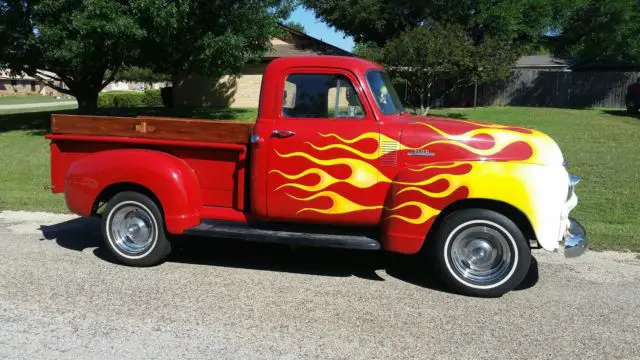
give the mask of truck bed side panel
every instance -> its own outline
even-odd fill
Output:
[[[129,144],[90,141],[90,136],[88,141],[71,141],[56,139],[51,142],[51,176],[53,193],[65,192],[65,179],[72,164],[90,155],[103,151],[119,149],[142,149],[155,150],[174,155],[184,161],[193,169],[197,176],[202,194],[202,206],[233,207],[242,211],[244,201],[241,189],[244,189],[244,162],[245,150],[231,149],[219,149],[212,146],[205,148],[163,145]],[[129,159],[133,162],[139,159]]]

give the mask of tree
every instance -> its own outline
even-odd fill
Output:
[[[148,35],[139,42],[141,53],[136,65],[151,69],[154,73],[175,75],[188,74],[196,74],[213,77],[238,73],[247,62],[257,61],[263,53],[270,49],[270,39],[278,32],[278,22],[287,18],[294,4],[291,0],[224,0],[202,1],[196,0],[167,2],[166,0],[138,0],[144,5],[139,12],[142,26]]]
[[[429,90],[436,79],[456,79],[453,84],[478,83],[506,78],[519,55],[535,47],[547,32],[559,22],[558,10],[567,0],[552,1],[548,0],[463,0],[459,1],[429,0],[418,1],[408,0],[391,1],[369,0],[336,1],[331,0],[303,0],[304,4],[313,9],[329,24],[354,37],[357,43],[356,54],[382,62],[395,73],[401,70],[403,78],[412,80],[413,88],[429,101]]]
[[[300,23],[292,21],[289,21],[284,24],[284,25],[297,31],[303,33],[305,33],[305,26]]]
[[[382,50],[382,59],[392,75],[408,82],[417,93],[420,99],[420,109],[425,114],[431,101],[431,90],[436,82],[446,80],[453,81],[454,87],[472,81],[473,76],[475,52],[477,51],[468,35],[459,27],[454,25],[440,26],[430,26],[424,25],[407,32],[388,42]],[[425,99],[427,106],[425,111]]]
[[[115,80],[118,81],[124,81],[141,82],[145,83],[150,84],[158,82],[166,82],[171,80],[171,76],[166,74],[160,74],[154,73],[151,69],[134,66],[126,66],[116,75]]]
[[[136,66],[147,69],[156,74],[196,73],[213,76],[235,73],[247,62],[256,59],[269,48],[271,35],[275,33],[278,21],[287,17],[292,5],[291,0],[242,0],[238,1],[224,0],[205,1],[193,0],[172,1],[156,0],[0,0],[0,50],[0,63],[6,62],[13,71],[36,75],[39,68],[54,72],[67,87],[50,86],[62,92],[76,96],[81,112],[90,112],[96,109],[98,93],[113,80],[124,66]]]
[[[57,73],[58,80],[63,81],[66,87],[60,87],[52,83],[50,86],[61,92],[75,96],[81,112],[89,112],[96,107],[98,94],[114,77],[124,62],[136,54],[135,40],[142,38],[143,32],[137,23],[133,10],[126,2],[111,0],[2,0],[0,4],[0,23],[7,25],[0,30],[0,48],[5,48],[0,57],[15,72],[22,72],[37,77],[39,68]]]
[[[513,0],[509,1],[483,0],[462,0],[458,1],[436,0],[415,1],[411,0],[386,1],[382,0],[358,0],[346,1],[324,0],[302,0],[303,4],[312,9],[329,24],[353,37],[356,42],[371,42],[382,45],[391,39],[396,38],[407,31],[426,24],[451,24],[459,26],[470,35],[474,42],[479,43],[486,37],[506,39],[519,47],[537,41],[557,20],[558,9],[566,2],[572,0]]]
[[[640,65],[640,0],[581,0],[566,8],[566,18],[560,27],[555,50],[557,55],[576,58],[578,65],[590,66],[595,65]]]

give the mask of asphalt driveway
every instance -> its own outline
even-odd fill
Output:
[[[183,359],[187,358],[372,359],[444,358],[459,359],[640,359],[640,261],[632,254],[591,252],[579,259],[565,260],[559,255],[536,251],[534,265],[523,287],[498,299],[476,299],[451,294],[443,290],[435,278],[415,275],[427,268],[409,258],[387,257],[379,253],[286,247],[206,239],[184,239],[169,262],[153,268],[131,268],[111,263],[108,256],[99,247],[99,234],[95,222],[69,216],[40,213],[0,212],[0,358],[25,359],[151,358]]]

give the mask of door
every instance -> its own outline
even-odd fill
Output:
[[[380,150],[378,144],[379,139],[378,124],[362,93],[362,87],[351,73],[335,69],[325,69],[297,68],[286,73],[278,87],[280,94],[279,114],[272,125],[267,143],[269,153],[267,157],[267,210],[269,218],[287,221],[299,221],[319,223],[365,225],[378,223],[385,194],[380,185],[381,177],[377,170]]]

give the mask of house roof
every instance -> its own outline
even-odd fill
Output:
[[[272,49],[263,55],[261,59],[268,61],[281,57],[300,56],[334,55],[343,56],[353,56],[353,54],[316,38],[282,24],[278,25],[288,34],[288,39],[278,42],[273,45]]]
[[[23,73],[12,73],[10,69],[0,69],[0,79],[5,80],[35,80],[35,78]]]
[[[518,59],[514,66],[516,68],[569,68],[570,64],[565,60],[548,55],[532,55],[530,56],[524,56]]]
[[[38,80],[53,81],[58,80],[57,75],[54,73],[49,71],[37,69],[36,73],[36,78],[23,72],[17,73],[12,72],[10,69],[0,69],[0,79],[5,80]]]

